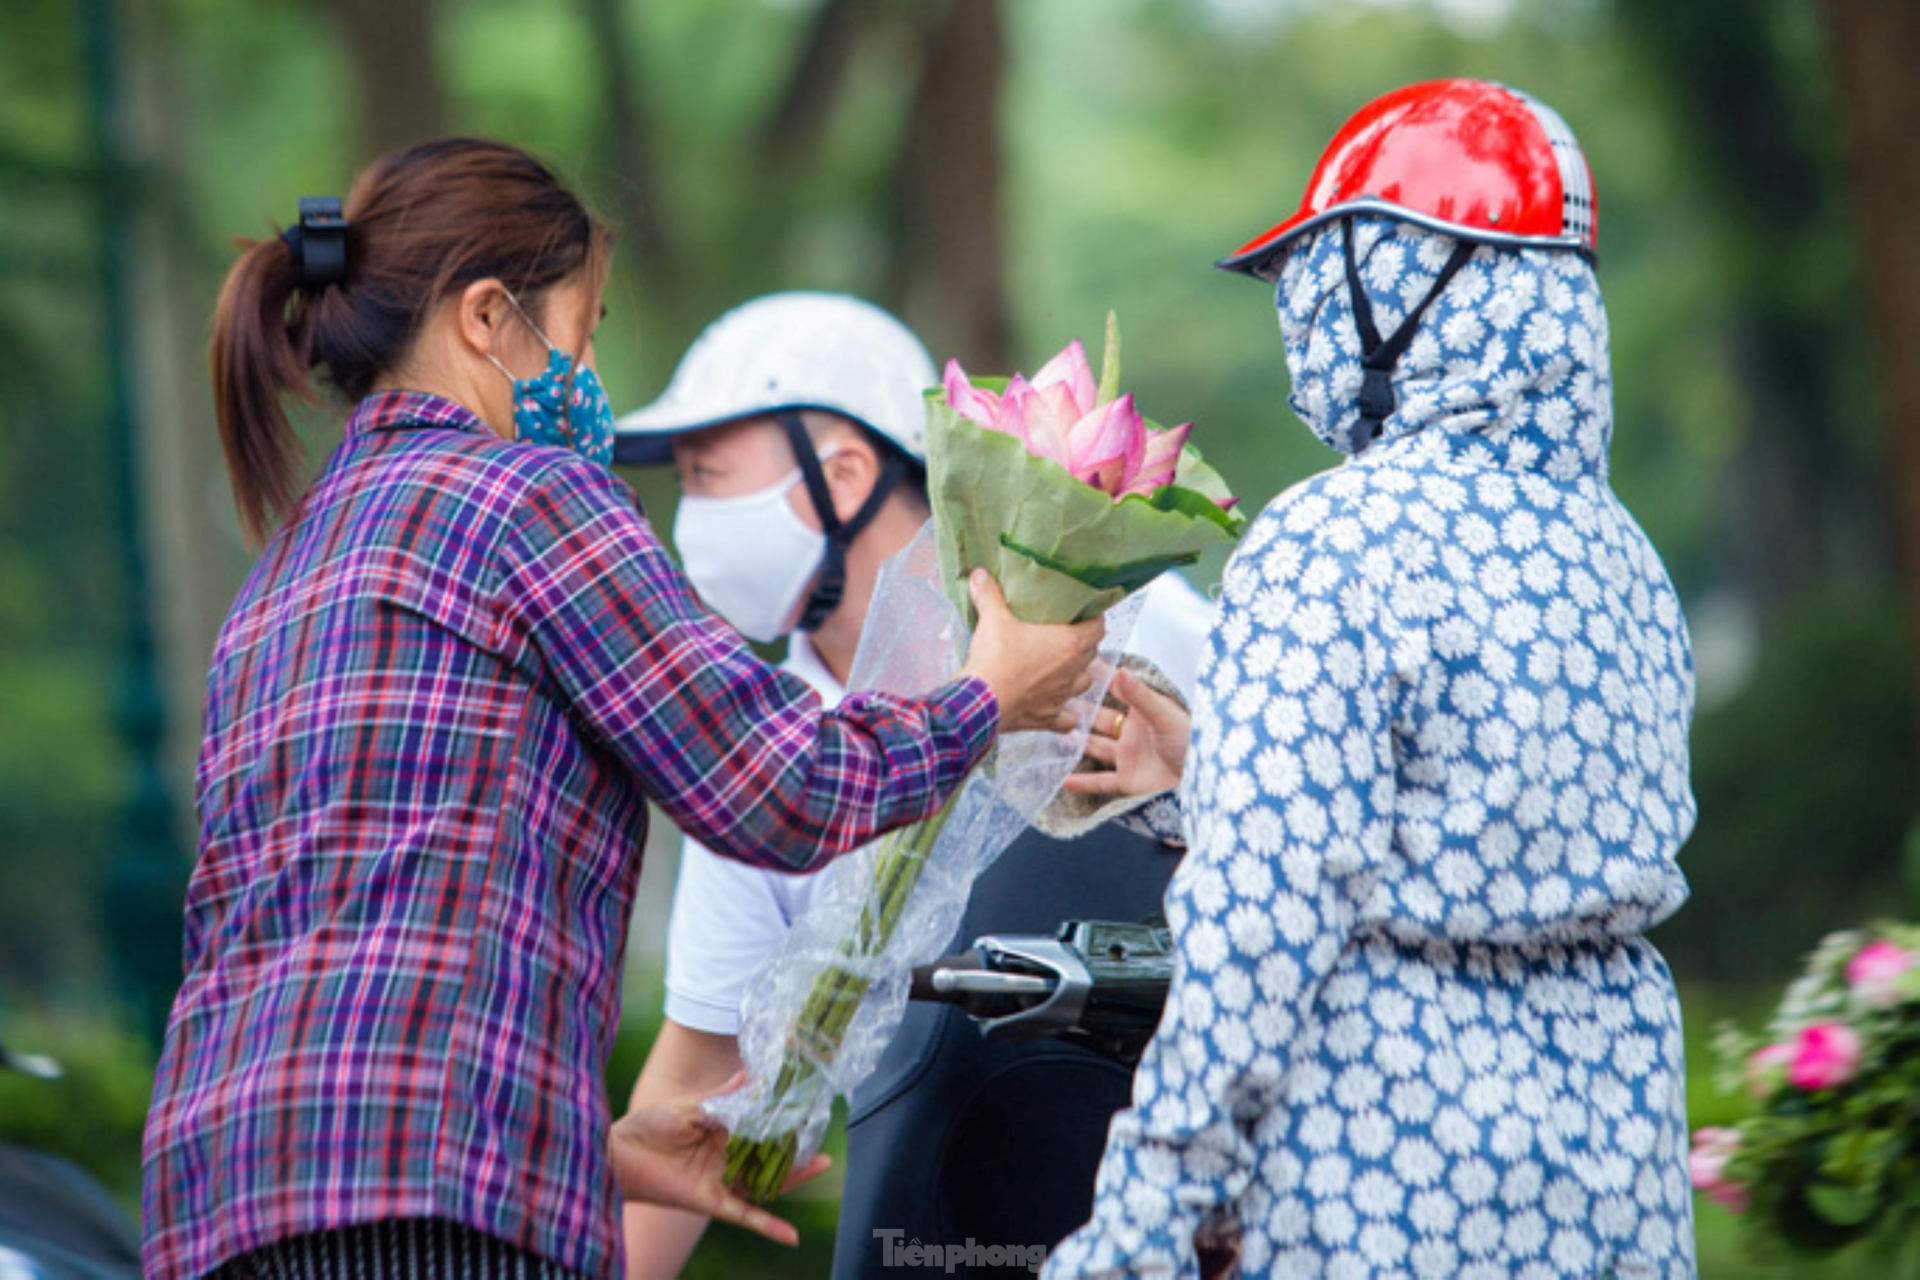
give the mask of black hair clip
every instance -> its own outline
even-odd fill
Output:
[[[285,230],[281,237],[290,249],[304,289],[313,290],[344,283],[347,272],[346,236],[349,224],[343,215],[341,200],[336,197],[304,197],[299,200],[299,221]]]

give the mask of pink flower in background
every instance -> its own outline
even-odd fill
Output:
[[[1741,1136],[1736,1130],[1722,1127],[1703,1127],[1694,1133],[1694,1145],[1689,1157],[1689,1169],[1692,1185],[1713,1200],[1734,1212],[1742,1212],[1747,1208],[1748,1196],[1745,1187],[1725,1177],[1725,1167],[1741,1146]]]
[[[1847,981],[1861,1003],[1872,1008],[1889,1008],[1901,1003],[1904,997],[1902,977],[1915,966],[1915,956],[1888,941],[1877,941],[1864,948],[1851,958],[1846,969]]]
[[[1850,1081],[1857,1072],[1862,1053],[1861,1040],[1857,1033],[1843,1024],[1830,1022],[1811,1025],[1800,1032],[1793,1046],[1794,1055],[1789,1067],[1789,1079],[1794,1086],[1808,1091],[1836,1087]]]
[[[1018,438],[1031,454],[1057,462],[1080,480],[1117,500],[1131,494],[1147,496],[1172,483],[1192,423],[1157,431],[1149,430],[1129,394],[1103,403],[1082,345],[1077,339],[1040,369],[1030,382],[1016,374],[1001,394],[974,386],[958,362],[949,361],[943,378],[948,403],[957,413],[982,426]],[[1218,503],[1224,508],[1233,505],[1230,499]]]
[[[1745,1080],[1751,1096],[1764,1101],[1787,1082],[1791,1066],[1797,1052],[1795,1045],[1788,1043],[1774,1043],[1758,1049],[1748,1058],[1744,1071]]]

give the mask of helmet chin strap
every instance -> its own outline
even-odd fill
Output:
[[[776,416],[785,430],[825,538],[825,548],[819,569],[796,626],[801,632],[814,632],[839,606],[845,596],[847,550],[860,533],[875,519],[906,470],[906,460],[901,453],[888,449],[879,475],[865,502],[849,520],[842,522],[838,517],[820,460],[798,410],[781,410]]]
[[[1359,397],[1360,415],[1350,433],[1351,450],[1356,455],[1381,434],[1386,420],[1396,409],[1396,398],[1392,384],[1392,372],[1412,340],[1424,312],[1471,257],[1475,247],[1471,241],[1459,240],[1433,285],[1386,341],[1380,339],[1369,299],[1359,278],[1354,247],[1354,220],[1350,217],[1341,219],[1346,276],[1356,325],[1361,340],[1363,381]]]

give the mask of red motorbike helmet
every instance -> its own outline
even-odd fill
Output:
[[[1502,85],[1471,79],[1446,79],[1411,85],[1386,94],[1363,107],[1337,133],[1317,165],[1298,211],[1217,263],[1220,268],[1272,279],[1289,244],[1313,227],[1356,212],[1378,212],[1478,243],[1563,247],[1591,255],[1596,251],[1597,207],[1590,169],[1572,132],[1557,113],[1534,98]]]

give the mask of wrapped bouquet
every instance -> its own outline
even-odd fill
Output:
[[[1721,1088],[1746,1094],[1753,1112],[1735,1125],[1698,1129],[1689,1165],[1695,1187],[1717,1202],[1747,1216],[1752,1230],[1809,1254],[1823,1254],[1860,1241],[1872,1241],[1897,1256],[1887,1274],[1911,1274],[1920,1261],[1920,926],[1887,924],[1829,936],[1812,955],[1804,974],[1790,986],[1764,1037],[1756,1038],[1731,1027],[1722,1030],[1717,1047],[1722,1064]]]
[[[986,566],[1000,584],[1015,615],[1032,622],[1071,622],[1093,617],[1171,567],[1192,562],[1207,547],[1236,539],[1243,522],[1222,480],[1187,443],[1191,423],[1163,429],[1140,416],[1130,395],[1117,395],[1120,341],[1111,316],[1101,382],[1096,386],[1080,342],[1072,343],[1031,379],[970,379],[957,363],[948,363],[943,391],[929,392],[929,478],[941,567],[948,593],[970,624],[973,620],[965,579],[973,566]]]
[[[1032,623],[1065,623],[1100,616],[1162,572],[1236,538],[1244,525],[1222,480],[1187,443],[1190,423],[1165,430],[1141,417],[1130,396],[1117,394],[1120,342],[1110,316],[1102,378],[1097,384],[1080,343],[1074,342],[1030,379],[975,379],[950,362],[943,387],[928,391],[931,528],[883,571],[855,665],[852,686],[915,694],[951,677],[961,664],[973,613],[966,580],[976,566],[994,574],[1014,615]],[[741,1038],[749,1084],[709,1104],[731,1131],[727,1179],[743,1193],[762,1202],[777,1192],[797,1158],[818,1146],[835,1095],[850,1092],[870,1071],[901,1015],[910,968],[937,955],[954,929],[975,877],[1051,799],[1079,759],[1088,716],[1076,734],[1008,734],[940,812],[840,861],[817,906],[801,919],[746,1001]],[[1116,609],[1108,622],[1108,649],[1118,648],[1128,623]]]

